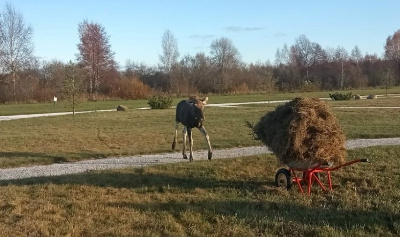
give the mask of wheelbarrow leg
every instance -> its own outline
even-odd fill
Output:
[[[327,174],[328,180],[330,191],[332,191],[332,184],[330,172],[328,169]]]
[[[322,172],[319,170],[311,170],[313,171],[307,172],[308,174],[307,178],[308,184],[308,194],[312,193],[311,192],[311,186],[313,185],[314,181],[318,183],[318,184],[325,193],[327,191],[325,187],[321,182],[319,178],[319,172]]]
[[[324,192],[326,192],[327,191],[324,185],[320,180],[318,176],[313,173],[314,178]]]
[[[310,196],[311,190],[312,180],[314,173],[315,172],[311,172],[309,173],[308,174],[308,178],[307,176],[308,180],[308,193]]]
[[[296,172],[295,171],[291,169],[292,173],[294,177],[293,178],[293,182],[294,180],[297,184],[302,194],[303,193],[304,193],[303,189],[302,188],[301,183],[300,183],[302,179],[298,177],[297,176]]]

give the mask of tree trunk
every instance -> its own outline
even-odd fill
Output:
[[[340,89],[343,90],[344,84],[344,65],[342,61],[341,63],[341,78],[340,85]]]
[[[14,102],[17,102],[16,84],[16,79],[17,81],[16,77],[17,77],[13,63],[11,67],[12,72],[11,73],[12,77],[13,91],[13,96]]]

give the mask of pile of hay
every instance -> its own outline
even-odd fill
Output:
[[[275,154],[280,162],[294,168],[308,168],[320,164],[340,164],[344,162],[346,157],[345,140],[345,136],[338,123],[337,119],[330,111],[329,107],[322,101],[318,99],[308,98],[296,98],[291,101],[283,105],[278,106],[275,111],[270,112],[263,116],[258,123],[252,127],[255,140],[260,140]]]

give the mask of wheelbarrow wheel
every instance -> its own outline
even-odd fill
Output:
[[[278,170],[275,177],[275,183],[277,187],[285,188],[286,189],[290,189],[290,188],[292,185],[292,180],[291,176],[290,171],[284,168],[282,168]]]

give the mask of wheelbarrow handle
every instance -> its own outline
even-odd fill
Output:
[[[355,163],[362,162],[369,162],[368,159],[367,159],[363,158],[365,159],[360,159],[351,161],[335,167],[326,169],[326,170],[333,171],[343,167],[351,165]]]

